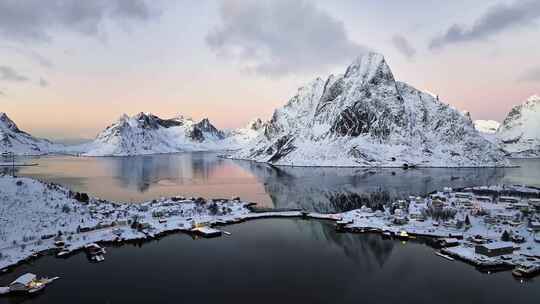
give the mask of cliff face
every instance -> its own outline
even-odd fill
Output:
[[[535,95],[528,98],[523,104],[513,107],[499,128],[496,135],[503,149],[514,157],[540,157],[540,96]]]
[[[369,54],[356,60],[348,67],[343,75],[330,75],[326,80],[318,78],[298,91],[285,106],[276,110],[260,135],[232,157],[267,162],[279,165],[320,166],[383,166],[396,167],[406,165],[445,167],[467,167],[502,166],[508,164],[498,147],[487,141],[476,131],[470,118],[440,101],[435,97],[396,80],[382,55]]]

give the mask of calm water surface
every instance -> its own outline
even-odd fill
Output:
[[[131,244],[109,249],[104,263],[90,264],[82,252],[65,260],[47,256],[0,276],[0,285],[4,285],[22,273],[29,271],[44,275],[63,277],[36,297],[2,297],[0,303],[218,303],[426,303],[537,303],[540,298],[540,280],[521,282],[514,280],[510,273],[482,274],[464,263],[447,261],[433,254],[433,250],[422,244],[382,240],[379,235],[337,234],[331,222],[293,219],[266,219],[224,227],[233,234],[215,239],[193,239],[185,234],[175,234],[137,246]],[[270,207],[296,207],[324,212],[347,210],[374,202],[388,200],[413,194],[420,195],[448,186],[454,187],[506,183],[540,186],[540,160],[515,161],[522,167],[506,169],[420,169],[416,170],[386,169],[278,168],[262,164],[220,159],[213,153],[182,154],[116,158],[80,158],[60,156],[33,158],[40,166],[20,168],[17,174],[62,184],[73,189],[111,200],[139,202],[162,196],[178,195],[210,197],[226,197],[237,196]]]
[[[336,233],[332,224],[328,222],[285,219],[268,219],[239,224],[227,227],[233,236],[214,239],[193,239],[183,234],[175,234],[137,246],[131,245],[108,249],[105,263],[90,264],[83,253],[64,259],[44,257],[29,265],[22,266],[17,271],[0,277],[0,283],[8,282],[18,274],[27,271],[62,276],[60,280],[47,287],[45,292],[33,298],[21,297],[0,298],[3,303],[233,303],[507,303],[537,303],[540,296],[540,284],[536,281],[521,283],[513,279],[509,272],[484,274],[465,264],[446,260],[434,255],[432,249],[421,244],[382,240],[379,235]]]
[[[258,203],[263,206],[301,208],[323,212],[348,210],[376,200],[386,200],[411,195],[422,195],[447,186],[457,187],[504,183],[540,186],[540,160],[515,160],[520,168],[446,169],[417,169],[413,170],[391,169],[339,168],[306,168],[276,167],[258,163],[217,158],[215,153],[184,153],[182,154],[124,157],[87,158],[60,156],[49,156],[28,160],[38,163],[39,166],[19,168],[18,174],[58,183],[79,191],[86,192],[102,198],[119,201],[141,202],[164,196],[182,195],[189,196],[200,196],[208,198],[239,196],[244,199]]]

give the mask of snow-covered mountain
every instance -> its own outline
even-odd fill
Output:
[[[245,127],[232,130],[227,135],[232,146],[239,148],[243,147],[247,144],[254,139],[264,131],[264,123],[259,117],[249,122]]]
[[[476,129],[477,130],[482,133],[491,134],[495,134],[497,131],[500,125],[500,123],[496,121],[492,120],[474,120],[474,125]]]
[[[526,100],[523,104],[513,107],[499,128],[497,134],[497,138],[500,142],[503,149],[515,157],[540,157],[540,96],[534,95]]]
[[[357,59],[348,67],[343,75],[331,75],[326,79],[317,78],[305,87],[300,88],[284,107],[277,109],[261,134],[244,148],[229,157],[272,163],[278,165],[313,166],[382,166],[395,167],[409,165],[443,167],[466,167],[503,166],[509,164],[500,149],[482,137],[475,129],[470,117],[439,101],[436,96],[416,89],[405,83],[396,81],[382,55],[371,53]]]
[[[40,155],[49,153],[58,146],[45,139],[37,138],[19,129],[15,123],[4,113],[0,111],[0,153],[7,152],[12,152],[18,155]]]
[[[72,147],[68,152],[81,154],[87,156],[120,156],[150,154],[169,153],[192,151],[219,151],[239,149],[244,144],[255,137],[262,124],[260,120],[252,122],[248,127],[230,131],[224,131],[217,129],[206,117],[197,123],[193,119],[180,116],[169,119],[164,119],[149,113],[140,113],[130,117],[124,114],[120,119],[98,134],[95,140],[89,143]]]
[[[81,145],[76,148],[82,155],[93,156],[118,156],[165,153],[171,153],[187,151],[227,150],[237,148],[236,141],[231,139],[225,132],[218,129],[206,118],[198,122],[186,117],[180,116],[170,119],[163,119],[149,113],[140,113],[130,117],[124,114],[119,120],[108,127],[97,136],[95,140],[90,143]]]

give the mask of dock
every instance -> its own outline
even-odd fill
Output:
[[[222,231],[220,230],[215,229],[208,226],[203,226],[199,227],[196,227],[191,230],[192,232],[208,238],[213,237],[218,237],[222,235]]]

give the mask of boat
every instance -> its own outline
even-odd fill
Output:
[[[455,261],[455,259],[438,251],[433,252],[435,253],[435,255],[439,256],[451,261]]]
[[[101,262],[105,260],[104,255],[106,252],[105,248],[100,246],[99,245],[95,243],[90,243],[92,244],[89,244],[84,247],[90,261],[98,263],[99,262]]]
[[[58,252],[56,256],[59,257],[61,257],[69,255],[71,252],[71,251],[67,249],[65,249],[61,250],[60,252]]]
[[[516,268],[512,271],[512,275],[516,277],[524,278],[528,277],[532,277],[538,274],[540,274],[540,265],[536,264],[527,264],[525,265],[521,265]]]

